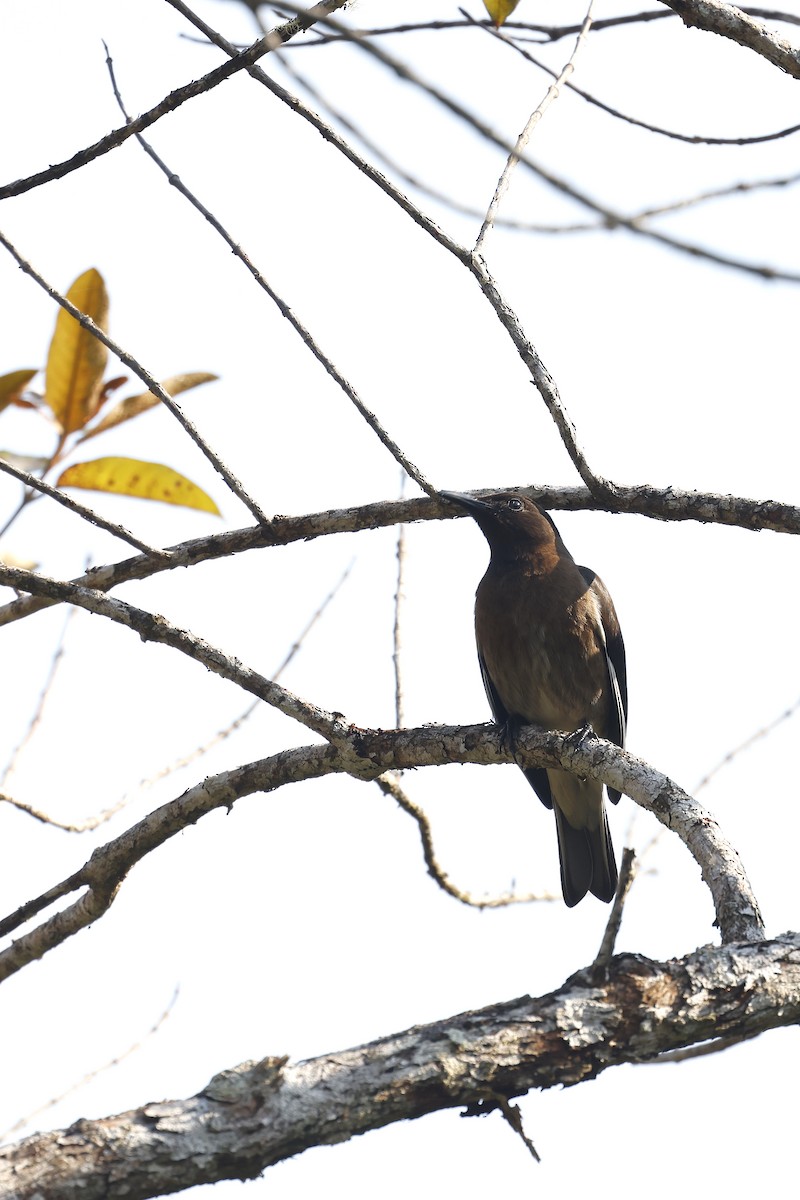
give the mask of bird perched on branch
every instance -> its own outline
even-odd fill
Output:
[[[627,688],[624,644],[614,606],[605,585],[592,570],[576,565],[548,514],[529,498],[511,492],[478,497],[442,491],[442,497],[468,511],[484,533],[491,550],[491,562],[476,592],[475,619],[478,657],[488,699],[496,722],[512,735],[519,724],[534,724],[549,730],[576,731],[589,724],[597,735],[623,746],[627,713]],[[589,892],[606,902],[613,898],[617,883],[617,871],[600,781],[553,769],[523,768],[524,774],[543,804],[554,810],[560,858],[562,890],[566,905],[573,907]],[[621,793],[608,788],[609,799],[616,804]]]

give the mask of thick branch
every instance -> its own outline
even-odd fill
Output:
[[[81,888],[88,889],[72,905],[16,939],[0,956],[0,981],[10,976],[90,924],[107,911],[128,871],[142,858],[216,808],[232,806],[237,799],[260,791],[269,792],[294,782],[341,772],[363,780],[373,780],[387,771],[456,763],[487,764],[512,761],[503,736],[494,725],[460,727],[434,726],[394,731],[348,728],[348,736],[333,745],[301,747],[212,776],[150,814],[120,836],[95,851],[83,868],[0,922],[0,937],[9,934],[53,903]],[[530,728],[520,731],[515,747],[518,761],[530,766],[549,766],[596,777],[629,795],[680,836],[699,864],[714,901],[722,941],[760,940],[765,935],[756,901],[739,858],[710,814],[665,776],[611,743],[592,737],[582,738]]]
[[[246,1063],[216,1075],[199,1094],[188,1099],[150,1103],[140,1109],[102,1120],[81,1120],[66,1130],[40,1134],[0,1151],[0,1199],[5,1200],[141,1200],[224,1179],[253,1179],[269,1166],[315,1146],[333,1144],[380,1127],[463,1105],[473,1112],[491,1112],[500,1097],[520,1096],[533,1089],[580,1083],[617,1064],[650,1062],[663,1053],[722,1036],[743,1040],[759,1032],[800,1022],[800,936],[788,934],[774,941],[747,946],[705,947],[682,959],[664,963],[629,954],[616,956],[602,972],[582,971],[557,990],[539,998],[523,997],[419,1027],[347,1050],[292,1064],[284,1056]]]
[[[169,646],[254,695],[328,740],[335,741],[339,738],[340,721],[336,716],[306,701],[195,635],[174,625],[161,615],[138,608],[124,601],[108,597],[101,591],[58,581],[29,571],[0,564],[0,581],[20,590],[69,603],[110,620],[137,633],[144,642],[158,642]]]
[[[340,533],[357,532],[420,520],[458,519],[449,503],[427,498],[396,501],[383,501],[346,509],[333,510],[296,517],[276,516],[269,526],[249,527],[191,540],[169,548],[167,557],[157,559],[144,555],[94,568],[71,581],[75,585],[105,592],[125,582],[144,579],[162,571],[191,566],[251,550],[273,547]],[[601,511],[640,515],[658,520],[691,521],[737,527],[754,531],[768,530],[788,534],[800,535],[800,508],[780,501],[750,499],[728,495],[638,485],[628,487],[616,486],[613,502],[603,502],[582,487],[529,486],[517,489],[538,500],[544,507],[558,511]],[[0,627],[61,601],[38,596],[15,601],[0,608]],[[489,492],[515,489],[515,483],[480,490]]]
[[[735,6],[716,0],[661,0],[680,16],[685,25],[718,34],[752,50],[793,77],[800,78],[800,51]]]

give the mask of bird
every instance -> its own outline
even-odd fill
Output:
[[[521,723],[575,734],[590,726],[597,735],[623,747],[628,707],[625,649],[617,615],[609,592],[596,572],[576,564],[548,513],[529,497],[508,491],[478,497],[454,492],[439,493],[473,517],[489,543],[492,558],[475,594],[475,629],[479,663],[488,700],[496,723],[505,729],[511,741]],[[605,903],[613,899],[617,884],[617,871],[601,781],[550,768],[521,768],[540,801],[555,814],[563,898],[570,909],[589,892]],[[609,787],[608,798],[617,804],[621,793]]]

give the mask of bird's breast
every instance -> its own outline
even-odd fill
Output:
[[[553,579],[552,575],[541,577],[519,571],[498,572],[490,569],[479,586],[476,598],[476,638],[489,675],[508,714],[547,728],[573,730],[588,722],[602,737],[608,725],[608,685],[601,617],[597,600],[577,570]]]

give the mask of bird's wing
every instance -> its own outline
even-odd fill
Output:
[[[504,706],[489,674],[484,657],[479,650],[478,657],[484,687],[495,722],[500,726],[504,726],[508,724],[509,715]]]
[[[611,699],[610,727],[607,738],[622,748],[625,740],[628,706],[626,661],[624,644],[618,619],[611,597],[602,580],[590,568],[581,567],[580,570],[599,602]],[[620,793],[614,789],[608,789],[609,798],[615,803],[620,799]]]
[[[484,686],[489,703],[495,722],[513,739],[513,733],[514,719],[509,715],[501,700],[489,673],[483,655],[478,651],[478,658]],[[553,803],[548,775],[546,768],[522,768],[524,775],[540,800],[546,807],[552,809]]]

